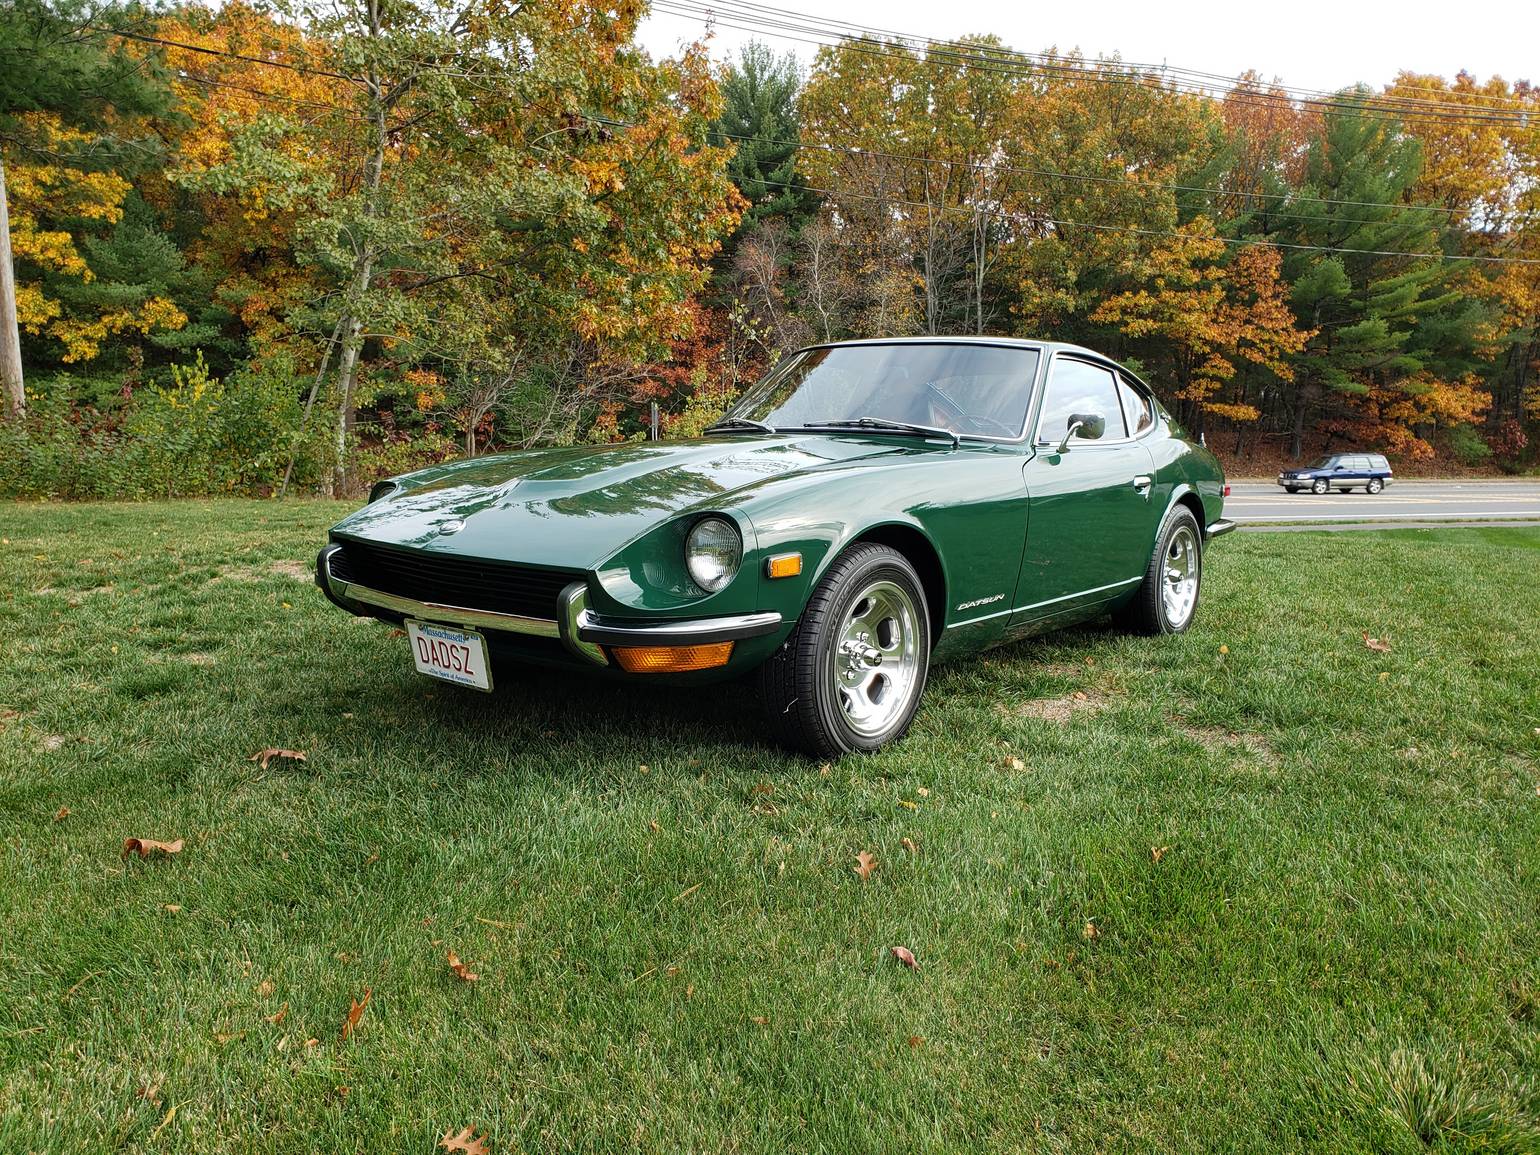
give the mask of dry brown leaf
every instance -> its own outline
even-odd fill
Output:
[[[1363,636],[1365,646],[1372,651],[1383,653],[1387,653],[1391,651],[1391,645],[1385,640],[1370,637],[1368,633],[1364,631]]]
[[[265,979],[257,986],[257,992],[260,997],[269,997],[275,992],[275,984],[269,979]]]
[[[910,1035],[907,1041],[909,1047],[913,1048],[917,1048],[923,1045],[925,1041],[924,1037],[916,1035]]]
[[[1151,847],[1152,862],[1159,863],[1164,856],[1170,851],[1171,846],[1163,846],[1159,847]]]
[[[831,774],[831,767],[829,763],[825,763],[820,766],[820,776],[827,777]]]
[[[385,635],[389,640],[406,636],[406,630],[399,628],[393,628]]]
[[[916,971],[920,968],[914,955],[908,948],[901,946],[891,946],[890,951],[893,956],[906,967]]]
[[[366,988],[361,1001],[351,999],[351,1005],[342,1028],[341,1037],[344,1042],[356,1030],[370,1001],[372,994],[372,988]]]
[[[1021,771],[1025,769],[1025,763],[1018,757],[1012,755],[1006,757],[1005,764],[1008,768],[1014,771]]]
[[[1085,924],[1083,931],[1083,937],[1088,940],[1094,939],[1100,936],[1102,932],[1095,924],[1093,920],[1088,919]]]
[[[478,1136],[474,1128],[465,1127],[457,1135],[446,1131],[439,1141],[438,1147],[450,1152],[460,1152],[464,1155],[490,1155],[486,1136]]]
[[[851,869],[864,881],[871,876],[877,865],[877,860],[872,854],[866,851],[860,851],[856,856],[857,865]]]
[[[925,787],[918,787],[917,792],[920,797],[928,797],[930,794],[930,790]]]
[[[282,1022],[288,1013],[289,1005],[287,1001],[273,1015],[264,1016],[265,1020],[271,1024],[276,1025]]]
[[[131,854],[136,854],[143,859],[155,853],[163,854],[168,856],[178,854],[183,848],[185,840],[179,839],[169,842],[164,842],[151,839],[129,838],[124,841],[122,856],[126,857]]]
[[[306,752],[277,748],[266,748],[250,756],[248,760],[260,763],[260,768],[264,770],[268,768],[269,762],[276,758],[287,759],[297,761],[307,761]]]
[[[479,975],[470,971],[468,965],[452,950],[447,952],[447,962],[450,970],[461,980],[465,982],[475,982],[479,980]]]
[[[773,786],[768,783],[762,782],[752,787],[750,791],[751,796],[758,795],[763,795],[767,796],[773,794]]]
[[[1088,695],[1083,691],[1078,691],[1078,690],[1073,693],[1072,697],[1077,701],[1084,701],[1088,700]]]
[[[914,840],[906,836],[901,839],[900,844],[902,848],[911,853],[917,853],[917,845]]]
[[[768,1024],[768,1018],[764,1016],[751,1016],[751,1021],[760,1026],[764,1026]]]
[[[136,1093],[137,1097],[158,1107],[161,1101],[160,1092],[161,1088],[159,1083],[143,1085]]]
[[[61,821],[66,818],[71,814],[70,808],[66,806],[61,806],[54,816],[54,822]]]
[[[654,819],[649,821],[649,828],[653,833],[660,832],[662,826]]]
[[[180,913],[183,908],[180,904],[164,904],[163,909],[169,913],[174,914]]]

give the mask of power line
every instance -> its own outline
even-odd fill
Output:
[[[758,3],[753,0],[717,0],[708,7],[745,10],[767,14],[774,18],[794,18],[812,26],[823,25],[851,30],[858,35],[877,35],[946,47],[960,47],[959,41],[947,41],[858,24],[833,18]],[[1220,85],[1227,91],[1250,83],[1244,78],[1165,64],[1118,62],[1131,70],[1192,77],[1194,81]],[[1048,53],[1035,53],[999,45],[967,44],[967,48],[1004,60],[1053,65],[1061,63],[1064,58]],[[1517,118],[1526,116],[1525,110],[1511,108],[1511,101],[1485,94],[1467,93],[1465,99],[1476,101],[1475,107]],[[1430,98],[1385,94],[1378,94],[1376,100],[1410,107],[1424,105],[1441,112],[1451,111],[1448,103]],[[1338,98],[1340,94],[1326,90],[1284,85],[1280,82],[1272,86],[1278,90],[1303,97]],[[689,0],[691,6],[699,8],[708,6],[700,0]]]
[[[965,67],[1006,76],[1024,77],[1044,73],[1066,75],[1096,83],[1180,91],[1212,98],[1220,96],[1250,106],[1276,105],[1277,97],[1232,80],[1233,87],[1218,92],[1214,83],[1199,82],[1197,72],[1168,66],[1121,64],[1124,73],[1112,73],[1103,61],[1096,67],[1084,67],[1071,59],[980,44],[967,44],[871,28],[735,0],[655,0],[654,9],[685,19],[739,29],[776,38],[823,47],[836,47],[878,57],[898,58],[923,49],[931,58],[950,59]],[[1400,123],[1410,119],[1526,127],[1532,115],[1523,109],[1482,109],[1471,113],[1438,101],[1426,101],[1429,111],[1421,111],[1420,99],[1371,94],[1313,95],[1311,90],[1295,90],[1298,103],[1350,115],[1365,120]],[[887,40],[901,42],[901,50],[895,53]],[[1188,76],[1186,89],[1178,84],[1184,74]]]
[[[166,39],[141,33],[96,27],[97,31],[127,39],[201,54],[228,58],[270,67],[280,68],[303,74],[320,76],[353,83],[357,79],[340,73],[279,60],[242,54],[228,49],[219,49]]]

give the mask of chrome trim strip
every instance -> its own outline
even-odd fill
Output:
[[[581,641],[626,646],[672,646],[701,645],[759,637],[775,632],[782,625],[783,617],[779,612],[766,612],[689,620],[658,620],[637,624],[625,624],[599,619],[583,608],[577,615],[576,634]]]
[[[330,558],[341,547],[334,545],[322,551],[318,560],[323,588],[336,598],[426,620],[542,637],[559,638],[561,634],[557,620],[537,618],[415,600],[388,593],[337,578],[331,571]]]
[[[988,614],[949,625],[947,629],[978,624],[998,617],[1036,609],[1121,588],[1144,581],[1143,575],[1046,600]]]
[[[1236,521],[1221,519],[1211,523],[1206,527],[1205,537],[1209,539],[1234,531],[1238,527]]]
[[[574,582],[563,590],[560,596],[561,616],[559,620],[562,642],[577,656],[602,666],[609,664],[607,656],[602,648],[596,644],[582,640],[579,636],[579,628],[587,612],[587,586],[582,582]]]

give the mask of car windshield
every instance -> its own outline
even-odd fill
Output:
[[[818,347],[792,354],[746,393],[719,424],[756,422],[782,430],[866,422],[870,428],[885,424],[917,426],[963,436],[1015,439],[1022,435],[1039,358],[1037,349],[979,344],[898,343]]]
[[[1324,469],[1330,467],[1334,459],[1330,457],[1322,457],[1315,461],[1309,468],[1316,469]]]

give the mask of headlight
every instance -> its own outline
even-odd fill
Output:
[[[726,586],[736,573],[741,562],[742,546],[737,529],[729,522],[719,517],[706,517],[697,522],[689,532],[685,545],[686,566],[692,580],[706,592],[715,592]]]
[[[372,503],[378,500],[392,495],[401,488],[400,484],[393,480],[382,480],[373,485],[369,493],[368,503]]]

